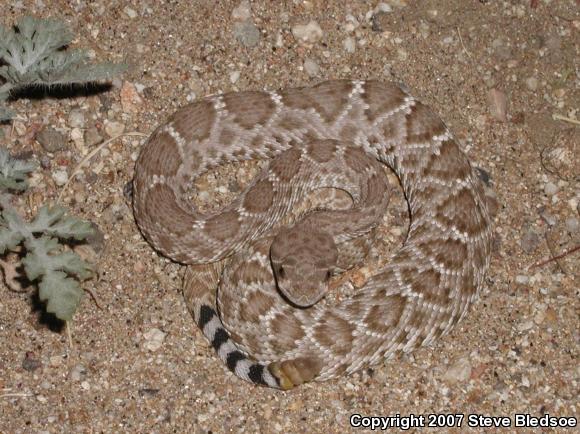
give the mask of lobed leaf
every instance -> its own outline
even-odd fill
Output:
[[[2,105],[0,105],[0,122],[7,121],[13,118],[15,114],[13,111]]]
[[[41,232],[63,239],[71,239],[82,240],[94,234],[94,230],[90,223],[73,216],[66,215],[66,211],[63,207],[57,206],[50,207],[46,205],[40,208],[36,217],[30,224],[31,231],[36,233]]]
[[[66,46],[72,41],[72,34],[63,21],[52,19],[38,19],[31,17],[24,17],[16,25],[14,29],[8,29],[0,26],[0,59],[4,60],[5,65],[0,66],[0,75],[8,82],[18,86],[24,86],[32,84],[50,85],[57,84],[84,83],[102,80],[107,80],[125,70],[127,65],[107,63],[92,65],[86,64],[87,56],[85,50],[66,50]]]
[[[15,232],[6,227],[0,227],[0,254],[4,254],[7,251],[13,250],[20,244],[24,237],[20,232]]]
[[[63,22],[53,19],[39,19],[27,16],[21,19],[14,28],[9,30],[5,28],[0,29],[0,55],[9,66],[15,74],[14,76],[25,75],[30,68],[42,61],[58,50],[69,44],[72,40],[72,34]]]
[[[43,277],[39,284],[39,296],[40,300],[46,302],[46,311],[52,313],[58,318],[64,321],[70,321],[77,309],[83,295],[83,292],[77,280],[68,277],[64,272],[51,272]]]
[[[35,162],[13,158],[5,148],[0,147],[0,189],[9,190],[16,190],[23,191],[28,187],[27,178],[30,172],[32,172],[37,166]]]
[[[81,280],[85,280],[92,276],[93,271],[91,266],[72,251],[62,251],[62,247],[55,238],[44,235],[39,238],[26,239],[24,244],[28,251],[28,253],[22,261],[27,275],[31,281],[55,271],[63,271],[70,275],[74,275]]]

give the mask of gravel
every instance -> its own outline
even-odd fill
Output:
[[[320,26],[316,21],[312,20],[306,24],[299,24],[292,27],[292,33],[295,38],[299,41],[305,43],[313,44],[319,41],[323,36],[323,32]]]
[[[474,164],[487,169],[499,202],[490,270],[476,305],[452,331],[429,347],[382,362],[370,369],[327,382],[308,384],[288,393],[250,386],[229,373],[195,325],[184,306],[181,291],[183,267],[161,257],[142,239],[122,190],[133,177],[134,162],[145,139],[127,136],[112,142],[73,178],[61,201],[74,215],[98,223],[104,243],[98,258],[98,276],[82,285],[94,293],[100,308],[87,293],[69,328],[49,322],[31,294],[4,292],[0,309],[0,341],[9,344],[0,346],[0,431],[9,433],[80,432],[301,432],[324,433],[361,431],[349,426],[350,415],[471,414],[511,417],[515,414],[578,416],[577,384],[579,373],[573,351],[578,347],[578,250],[535,267],[531,267],[579,246],[579,201],[577,128],[568,122],[551,118],[553,114],[579,119],[574,75],[577,52],[577,8],[573,1],[512,2],[450,0],[446,2],[382,1],[392,10],[381,12],[378,3],[329,1],[255,2],[221,2],[124,2],[112,8],[108,2],[45,0],[9,1],[1,25],[10,26],[21,15],[68,17],[74,33],[73,47],[91,47],[96,61],[126,61],[132,66],[109,90],[66,98],[17,99],[8,103],[19,115],[14,124],[1,126],[3,144],[14,153],[28,152],[45,163],[31,178],[32,187],[14,203],[28,218],[43,204],[53,202],[62,190],[50,179],[54,170],[70,172],[82,158],[81,149],[67,145],[73,127],[82,130],[87,150],[110,134],[112,128],[149,134],[189,99],[230,90],[276,89],[313,84],[328,78],[391,79],[402,82],[440,115]],[[403,242],[408,228],[406,202],[393,182],[393,198],[376,250],[376,260],[388,263],[390,252]],[[490,114],[489,89],[500,89],[508,98],[507,122],[500,122]],[[236,178],[238,168],[226,168],[215,179],[215,189],[201,191],[212,205],[219,187]],[[250,21],[255,45],[247,46],[232,34],[237,23]],[[123,107],[120,90],[129,82],[144,102]],[[48,127],[62,134],[51,149],[37,138]],[[77,109],[85,115],[84,126],[71,126],[70,112]],[[31,372],[23,367],[27,352],[42,365]],[[311,77],[303,64],[309,58],[319,66],[318,75]],[[316,22],[311,33],[294,34],[295,26]],[[354,38],[355,52],[345,50],[345,38]],[[551,181],[559,190],[550,196],[543,189]],[[132,20],[123,9],[128,5],[139,15]],[[537,89],[529,88],[528,78],[537,79]],[[72,369],[80,365],[78,377],[71,381]],[[154,352],[144,347],[147,342],[159,346]],[[241,76],[232,84],[231,74],[238,70]],[[555,226],[549,226],[543,216],[552,216]],[[93,128],[95,140],[87,138]]]
[[[52,153],[58,152],[66,147],[67,140],[63,134],[51,127],[45,127],[36,135],[36,139],[45,151]]]
[[[254,23],[248,21],[244,22],[234,23],[234,29],[233,33],[236,40],[244,46],[249,48],[257,46],[260,40],[260,32]]]

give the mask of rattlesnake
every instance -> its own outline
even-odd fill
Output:
[[[179,110],[152,134],[137,160],[134,182],[134,212],[140,230],[156,249],[173,260],[190,265],[185,274],[184,297],[197,323],[228,367],[240,377],[255,383],[286,389],[310,380],[325,380],[369,366],[400,351],[407,352],[446,333],[463,317],[481,289],[491,255],[491,219],[483,186],[469,162],[441,120],[431,110],[394,83],[336,80],[314,86],[275,92],[248,91],[207,97]],[[329,148],[354,154],[358,149],[390,167],[398,177],[409,206],[411,224],[404,244],[385,267],[372,276],[352,297],[333,303],[319,303],[309,308],[294,306],[278,293],[270,265],[270,231],[294,202],[275,202],[274,191],[297,180],[305,156],[318,160],[331,159],[334,155],[317,155],[317,142],[338,141]],[[270,165],[241,197],[217,214],[202,215],[187,199],[188,186],[197,176],[224,163],[254,159],[273,159]],[[228,258],[228,267],[222,272],[223,260]],[[217,301],[215,285],[221,284]],[[285,162],[277,163],[280,153]]]

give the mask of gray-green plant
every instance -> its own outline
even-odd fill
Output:
[[[11,119],[15,114],[3,104],[10,96],[11,92],[30,86],[45,86],[64,85],[93,82],[103,80],[108,80],[126,69],[126,65],[110,63],[88,64],[88,53],[84,50],[67,48],[73,39],[73,35],[65,23],[57,19],[40,19],[27,16],[22,18],[11,29],[0,25],[0,65],[0,76],[5,83],[0,82],[0,121]]]
[[[73,240],[84,240],[94,232],[91,224],[76,217],[67,215],[64,208],[57,206],[42,206],[34,218],[28,222],[19,215],[11,204],[12,192],[21,193],[28,187],[26,178],[35,168],[36,164],[11,157],[6,149],[0,148],[0,235],[0,257],[12,252],[16,253],[28,280],[38,284],[39,296],[40,300],[46,303],[46,310],[62,320],[67,321],[71,320],[79,304],[84,292],[79,284],[94,274],[91,265],[82,259],[66,245]]]

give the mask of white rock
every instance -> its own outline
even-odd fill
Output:
[[[547,196],[551,196],[555,195],[558,191],[559,189],[557,185],[551,182],[547,182],[544,187],[544,191]]]
[[[152,328],[143,335],[145,341],[143,347],[149,351],[154,352],[158,350],[162,345],[166,335],[167,334],[156,328]]]
[[[243,0],[237,7],[233,9],[231,16],[236,21],[245,21],[251,18],[251,8],[249,0]]]
[[[568,232],[573,233],[577,232],[580,226],[580,223],[578,219],[574,217],[569,217],[571,218],[566,219],[565,225]]]
[[[70,137],[73,142],[74,142],[75,146],[83,155],[86,153],[85,144],[84,134],[82,130],[79,128],[74,128],[71,130]]]
[[[284,42],[283,36],[281,32],[279,32],[276,34],[275,41],[275,46],[279,48],[280,48],[283,46]]]
[[[69,114],[69,125],[73,128],[80,128],[84,127],[85,123],[85,118],[84,114],[81,110],[77,109],[73,109]]]
[[[523,387],[529,388],[530,386],[530,381],[528,377],[524,376],[523,375],[521,383]]]
[[[470,378],[472,369],[470,361],[466,357],[458,360],[449,367],[443,376],[444,380],[449,383],[464,382]]]
[[[385,13],[392,12],[392,6],[386,3],[382,2],[378,4],[377,5],[374,10],[374,13],[383,12]]]
[[[51,356],[49,359],[50,365],[53,367],[57,367],[62,365],[63,363],[63,356],[59,355],[54,355],[56,356]]]
[[[309,43],[314,43],[321,39],[323,35],[323,31],[319,25],[316,21],[312,20],[308,24],[304,25],[297,25],[292,28],[292,33],[294,37],[298,40],[302,42]]]
[[[260,38],[260,32],[253,22],[248,20],[249,21],[237,22],[234,25],[233,33],[235,38],[243,45],[247,47],[252,47],[256,46],[259,42]]]
[[[104,127],[105,131],[109,137],[114,137],[118,135],[123,133],[125,129],[125,125],[119,122],[114,121],[110,121],[106,120],[105,123]]]
[[[52,177],[55,182],[57,186],[62,186],[66,183],[68,179],[68,175],[66,171],[64,170],[57,170],[52,173]]]
[[[138,13],[133,9],[127,6],[128,7],[125,7],[123,11],[124,11],[127,16],[132,19],[136,18],[138,15]]]
[[[525,80],[526,85],[530,91],[536,91],[538,87],[538,79],[534,77],[530,77]]]
[[[81,129],[79,128],[73,128],[70,133],[70,136],[73,141],[84,139],[84,135]]]
[[[353,32],[356,28],[357,27],[354,23],[350,22],[349,22],[345,24],[344,29],[347,32]]]
[[[354,53],[356,49],[356,43],[354,38],[350,37],[347,37],[343,42],[343,46],[345,50],[349,53]]]
[[[232,84],[234,84],[239,80],[240,76],[240,71],[235,71],[231,72],[229,77]]]
[[[534,325],[533,321],[529,320],[519,323],[517,327],[518,331],[523,332],[527,331],[533,328],[534,326]]]
[[[306,58],[304,62],[304,69],[309,76],[313,77],[318,75],[319,73],[320,68],[318,64],[313,60],[309,58]]]
[[[521,284],[527,284],[529,281],[529,277],[525,275],[517,275],[515,279],[516,283]]]
[[[356,17],[355,17],[351,14],[347,14],[346,17],[346,23],[343,29],[347,31],[347,32],[351,32],[358,28],[360,24],[359,23]]]
[[[73,367],[70,372],[69,376],[71,380],[77,382],[81,380],[84,375],[86,375],[86,368],[82,365],[78,364]]]

